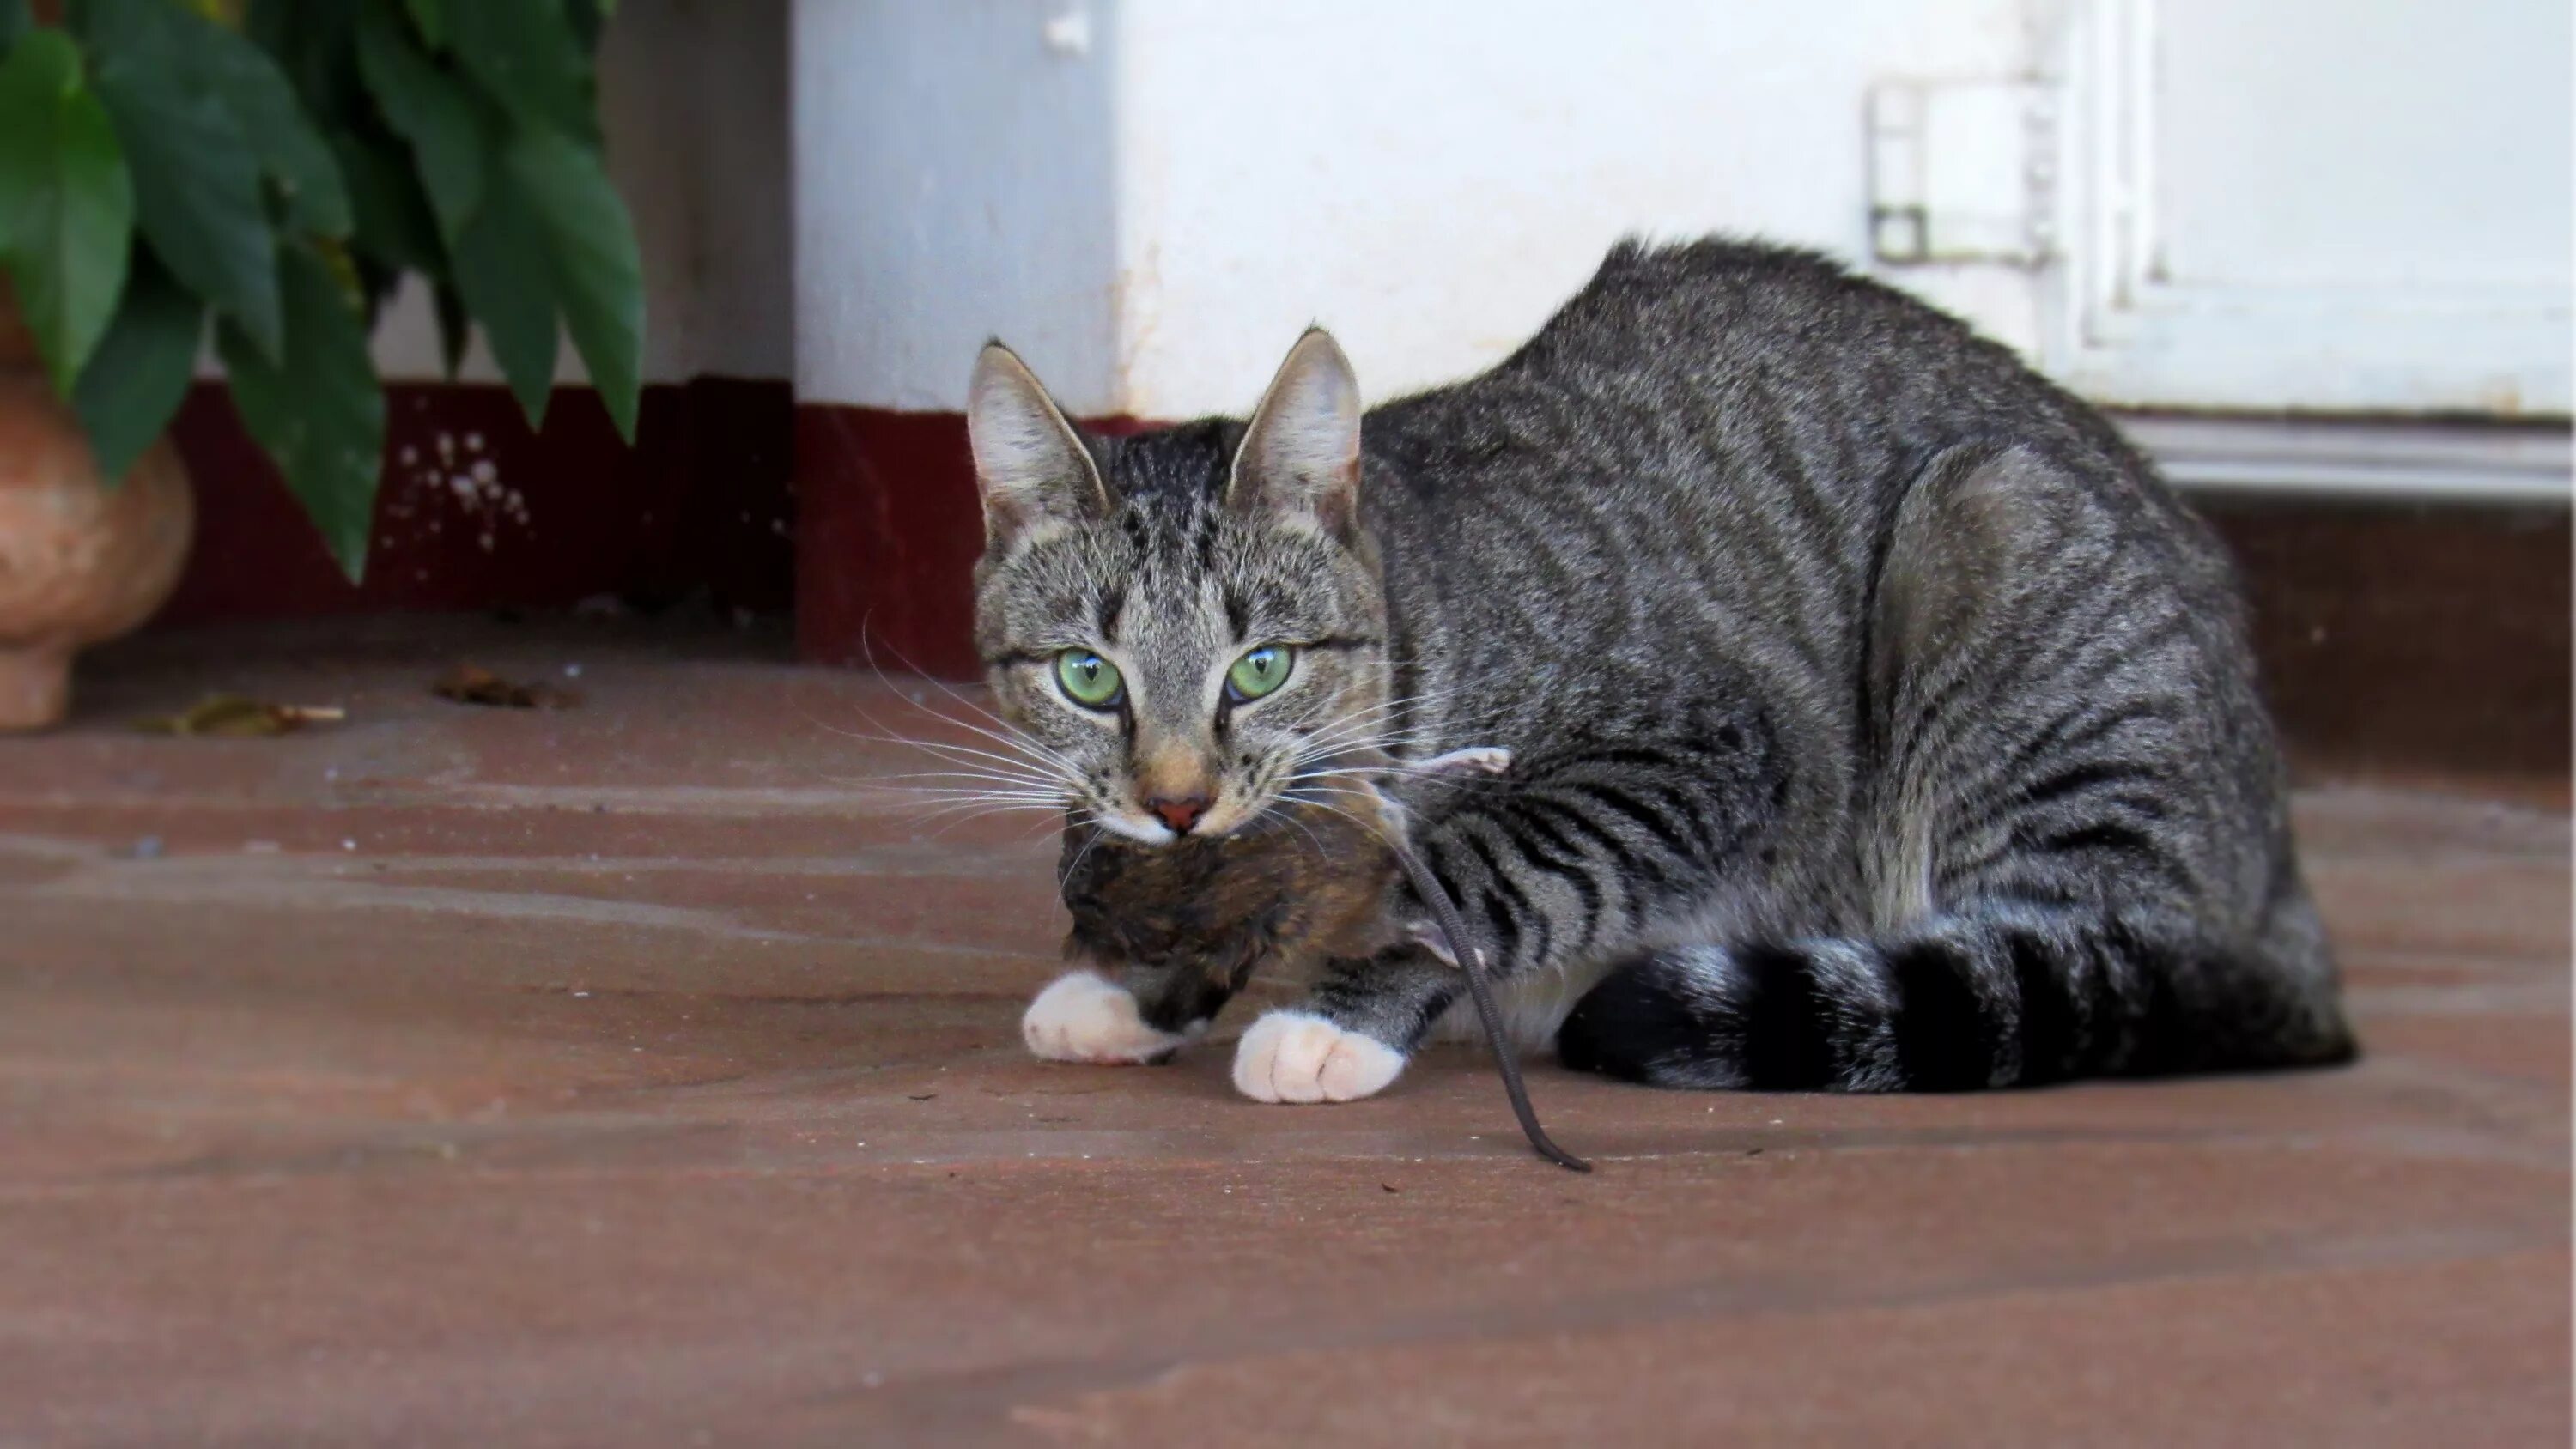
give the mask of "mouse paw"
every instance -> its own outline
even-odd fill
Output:
[[[1408,920],[1401,926],[1400,939],[1402,943],[1424,952],[1448,967],[1455,969],[1460,963],[1451,948],[1446,934],[1433,919],[1423,918]]]
[[[1248,1029],[1239,1044],[1233,1068],[1234,1083],[1243,1094],[1258,1101],[1302,1103],[1351,1101],[1373,1095],[1391,1084],[1405,1067],[1406,1055],[1364,1034],[1346,1029],[1318,1015],[1281,1009],[1264,1014]]]
[[[1054,981],[1033,1000],[1021,1021],[1024,1040],[1034,1054],[1046,1060],[1103,1064],[1131,1064],[1151,1062],[1167,1056],[1190,1039],[1188,1035],[1161,1031],[1143,1020],[1133,994],[1091,971],[1074,971]]]
[[[1420,761],[1412,767],[1416,773],[1428,775],[1446,773],[1480,773],[1490,775],[1500,775],[1508,771],[1513,761],[1513,751],[1500,747],[1474,747],[1452,751]]]

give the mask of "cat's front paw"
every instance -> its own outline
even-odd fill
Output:
[[[1362,1033],[1347,1030],[1320,1016],[1282,1009],[1262,1015],[1241,1038],[1233,1068],[1233,1081],[1241,1093],[1258,1101],[1300,1103],[1351,1101],[1373,1095],[1394,1082],[1406,1063],[1404,1054]]]
[[[1091,971],[1074,971],[1056,980],[1035,998],[1023,1016],[1022,1029],[1025,1042],[1035,1055],[1048,1060],[1102,1064],[1133,1064],[1151,1062],[1167,1056],[1190,1039],[1187,1035],[1161,1031],[1143,1020],[1133,994]]]

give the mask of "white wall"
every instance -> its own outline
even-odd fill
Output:
[[[975,353],[989,336],[1004,334],[1074,410],[1091,416],[1120,410],[1122,397],[1112,386],[1115,181],[1107,126],[1118,33],[1080,6],[1045,0],[796,0],[793,41],[797,384],[800,400],[912,409],[957,409]]]
[[[1337,331],[1375,399],[1458,377],[1503,357],[1586,278],[1615,239],[1736,232],[1820,247],[1930,297],[2105,402],[2172,408],[2563,415],[2568,408],[2568,28],[2564,0],[2289,0],[2253,8],[2215,0],[1632,0],[1588,8],[1551,0],[951,0],[794,0],[797,385],[802,399],[912,409],[958,409],[973,349],[989,334],[1014,343],[1073,412],[1167,419],[1247,407],[1298,330],[1318,320]],[[1933,219],[1932,262],[1878,260],[1871,209],[1913,194]]]
[[[1171,418],[1247,408],[1288,344],[1310,320],[1335,328],[1375,397],[1454,378],[1502,357],[1586,277],[1612,242],[1633,232],[1677,237],[1730,228],[1862,256],[1868,239],[1860,98],[1883,73],[2009,75],[2025,68],[2029,33],[2020,0],[1852,0],[1825,23],[1807,6],[1628,0],[1609,12],[1541,0],[1317,0],[1282,7],[1195,0],[796,0],[795,43],[799,397],[909,409],[957,409],[974,348],[993,334],[1017,347],[1073,412]],[[2008,267],[1925,268],[1917,284],[1977,306],[1992,328],[2026,346],[2035,334],[2028,276]]]
[[[1731,229],[1863,257],[1869,241],[1862,103],[1872,82],[1888,74],[2008,76],[2026,64],[2020,0],[1848,0],[1833,6],[1633,0],[1609,7],[1509,0],[1214,5],[1187,0],[1122,0],[1118,8],[1121,298],[1119,398],[1124,411],[1164,418],[1247,408],[1301,327],[1320,320],[1346,345],[1372,397],[1450,380],[1501,359],[1587,278],[1611,243],[1629,233],[1678,238]],[[1995,320],[2028,342],[2027,303]],[[2027,292],[2017,273],[1998,292]]]

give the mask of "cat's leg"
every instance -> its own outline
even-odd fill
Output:
[[[1331,962],[1298,1007],[1265,1012],[1246,1032],[1238,1046],[1232,1073],[1236,1087],[1246,1096],[1258,1101],[1300,1103],[1355,1100],[1382,1091],[1400,1075],[1411,1051],[1462,987],[1454,968],[1410,945],[1394,947],[1374,958]]]
[[[1139,1064],[1165,1059],[1190,1039],[1190,1034],[1162,1030],[1146,1022],[1134,993],[1095,971],[1086,969],[1066,973],[1040,992],[1025,1011],[1022,1022],[1023,1039],[1032,1053],[1047,1060],[1100,1064]]]
[[[1571,1003],[1577,992],[1530,992],[1636,940],[1710,898],[1778,812],[1772,751],[1756,720],[1714,712],[1670,738],[1542,762],[1471,792],[1413,832],[1416,852],[1455,898],[1505,999],[1535,995]],[[1410,1054],[1465,990],[1462,976],[1417,933],[1369,959],[1334,961],[1299,1006],[1266,1014],[1247,1031],[1237,1049],[1234,1083],[1249,1098],[1274,1102],[1342,1101],[1370,1095],[1396,1080]],[[1406,889],[1390,908],[1399,922],[1427,920],[1423,904]],[[1552,1018],[1515,1033],[1544,1040],[1555,1031]]]
[[[1040,992],[1023,1014],[1023,1039],[1033,1054],[1049,1060],[1107,1065],[1159,1063],[1202,1034],[1237,986],[1197,968],[1106,964],[1066,973]]]
[[[2230,620],[2175,584],[2171,562],[2139,542],[2132,520],[2044,456],[2026,449],[1964,448],[1937,459],[1904,502],[1882,568],[1868,662],[1876,771],[1864,790],[1857,841],[1868,911],[1854,931],[1660,941],[1621,965],[1563,1023],[1559,1056],[1569,1066],[1667,1086],[1868,1091],[1982,1089],[2084,1076],[2328,1063],[2355,1049],[2337,1004],[2334,969],[2289,850],[2277,768]]]

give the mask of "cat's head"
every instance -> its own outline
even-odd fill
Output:
[[[968,414],[987,536],[976,574],[976,641],[1003,717],[1043,749],[1076,814],[1115,834],[1151,844],[1240,832],[1289,800],[1352,807],[1353,780],[1319,773],[1365,756],[1386,708],[1386,617],[1374,546],[1360,524],[1360,397],[1348,362],[1327,333],[1312,329],[1293,348],[1247,423],[1216,419],[1117,440],[1078,433],[1019,359],[996,342],[977,360]]]

